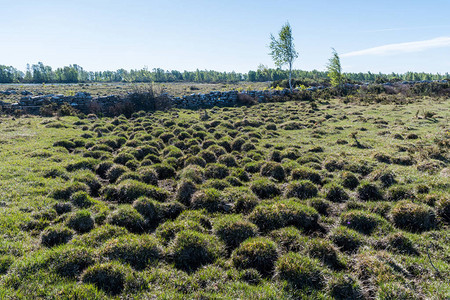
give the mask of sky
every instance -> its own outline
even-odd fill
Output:
[[[170,70],[211,70],[244,72],[257,69],[260,64],[271,68],[275,67],[268,48],[271,33],[276,36],[283,25],[288,21],[291,25],[296,49],[300,54],[294,65],[294,69],[311,70],[324,70],[334,47],[339,54],[344,72],[403,73],[408,71],[438,73],[450,72],[450,0],[379,0],[375,1],[333,0],[298,1],[286,0],[251,0],[173,0],[167,1],[147,0],[70,0],[0,0],[0,65],[10,65],[25,71],[27,63],[42,62],[55,68],[77,63],[88,71],[126,69],[159,68]]]

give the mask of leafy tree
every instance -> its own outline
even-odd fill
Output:
[[[280,68],[284,65],[288,64],[289,68],[289,86],[292,91],[292,81],[291,83],[292,75],[292,66],[294,61],[298,56],[298,52],[296,52],[293,40],[291,25],[287,22],[281,29],[279,33],[279,39],[276,39],[271,33],[271,42],[269,46],[271,50],[270,56],[271,55],[276,65]]]
[[[340,63],[340,59],[338,55],[338,54],[334,48],[332,48],[332,56],[329,60],[329,62],[327,66],[328,76],[331,80],[331,82],[332,86],[336,88],[340,91],[342,87],[343,78],[341,65]]]

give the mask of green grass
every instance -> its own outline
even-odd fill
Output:
[[[114,297],[173,299],[199,298],[226,299],[314,299],[356,297],[388,298],[398,294],[407,297],[445,299],[450,297],[450,240],[448,223],[450,118],[449,100],[423,98],[406,105],[386,104],[345,104],[338,100],[316,101],[317,108],[306,102],[267,103],[248,107],[215,108],[208,110],[209,120],[200,120],[204,112],[177,109],[149,114],[141,112],[128,119],[123,117],[92,120],[75,118],[0,117],[0,298],[77,298],[102,299]],[[374,197],[361,197],[368,184],[380,193]],[[435,113],[433,118],[422,118],[423,110]],[[113,287],[103,280],[108,276],[118,283]],[[42,243],[43,237],[56,240]]]

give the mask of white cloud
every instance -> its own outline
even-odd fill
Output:
[[[390,55],[403,53],[407,53],[418,52],[434,48],[450,47],[450,37],[438,37],[430,40],[401,43],[390,44],[357,51],[349,52],[342,55],[342,57],[364,56],[367,55]]]

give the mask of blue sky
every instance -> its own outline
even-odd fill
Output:
[[[339,52],[344,72],[403,72],[410,71],[440,73],[450,72],[450,0],[345,1],[292,1],[264,0],[254,1],[220,0],[171,1],[111,0],[74,0],[70,1],[54,0],[0,0],[1,21],[0,32],[0,64],[12,65],[24,71],[27,63],[36,63],[40,61],[55,68],[76,63],[88,70],[140,69],[146,66],[150,69],[158,67],[171,70],[190,70],[201,69],[244,72],[256,69],[260,63],[274,68],[268,47],[270,33],[276,34],[286,21],[290,22],[299,56],[294,65],[295,69],[312,70],[324,70],[333,46]]]

